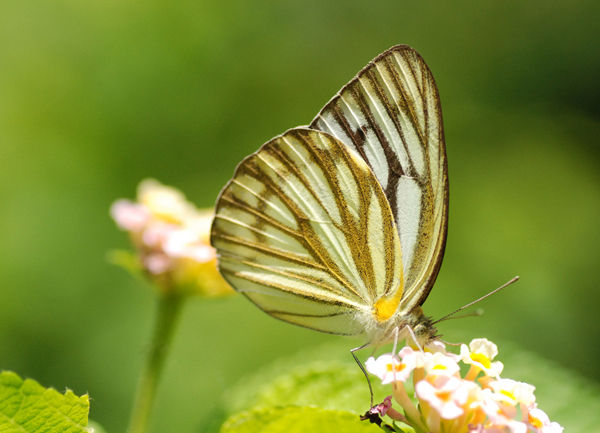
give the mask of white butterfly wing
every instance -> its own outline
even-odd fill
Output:
[[[330,133],[359,154],[368,163],[385,192],[394,216],[402,247],[404,274],[404,293],[400,308],[404,311],[409,311],[423,303],[432,287],[441,265],[447,232],[448,190],[447,165],[439,94],[431,72],[419,54],[410,47],[400,45],[391,48],[374,59],[329,102],[311,123],[310,127]]]
[[[364,331],[364,324],[359,317],[361,312],[371,317],[375,301],[385,295],[400,295],[402,290],[402,254],[393,216],[382,188],[365,162],[359,156],[328,133],[305,128],[295,128],[268,142],[239,164],[231,181],[225,186],[218,199],[210,241],[218,251],[220,270],[229,283],[267,313],[282,320],[325,332],[340,334],[358,334]]]

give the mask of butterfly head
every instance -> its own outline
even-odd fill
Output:
[[[409,326],[410,326],[420,344],[425,345],[438,338],[437,330],[433,324],[433,321],[428,317],[424,315],[423,311],[419,306],[411,311],[407,319],[411,322]]]

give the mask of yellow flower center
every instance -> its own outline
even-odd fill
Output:
[[[403,370],[406,366],[406,365],[402,363],[397,364],[393,364],[389,363],[386,365],[388,373],[389,372],[393,372],[391,371],[399,372]]]
[[[536,428],[542,428],[543,426],[543,424],[540,419],[536,418],[530,414],[528,416],[528,420],[530,424]]]
[[[489,358],[485,355],[481,353],[472,353],[471,352],[470,357],[474,362],[477,362],[484,366],[488,370],[491,366],[491,362]]]
[[[451,396],[452,395],[450,391],[440,391],[442,392],[438,392],[437,395],[439,399],[446,402],[450,400]]]
[[[499,392],[504,395],[511,399],[511,400],[516,401],[516,397],[515,396],[512,392],[505,390],[500,390]]]
[[[446,370],[447,368],[446,366],[441,364],[438,364],[436,365],[431,369],[436,370]]]

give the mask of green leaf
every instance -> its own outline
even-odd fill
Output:
[[[360,421],[359,417],[354,413],[343,411],[328,410],[314,407],[291,407],[263,408],[241,413],[233,416],[227,420],[221,429],[221,433],[273,433],[277,432],[296,433],[314,432],[319,433],[337,433],[341,432],[350,433],[381,433],[382,429],[365,421]]]
[[[230,402],[232,412],[255,407],[282,406],[280,405],[316,406],[326,409],[343,409],[360,415],[369,409],[369,394],[366,379],[356,364],[345,363],[336,361],[318,361],[305,365],[292,367],[284,373],[274,377],[272,373],[265,372],[254,377],[250,384],[246,382],[237,387],[233,393]],[[380,390],[382,388],[373,383]]]
[[[86,428],[88,423],[89,399],[87,395],[79,397],[69,390],[62,394],[51,388],[45,388],[32,379],[21,379],[16,373],[5,371],[0,373],[0,432],[5,433],[79,433],[89,432]]]
[[[365,377],[351,357],[346,344],[330,344],[303,351],[294,356],[277,360],[264,368],[245,378],[227,392],[223,403],[229,414],[258,407],[279,406],[317,406],[324,409],[341,409],[363,415],[369,408],[369,391]],[[385,396],[391,394],[391,388],[382,386],[379,380],[371,380],[374,390],[376,403],[382,401]]]
[[[250,375],[245,377],[227,391],[220,402],[218,402],[201,424],[201,431],[212,433],[219,431],[219,428],[227,417],[238,412],[274,406],[317,406],[323,409],[332,409],[353,412],[357,415],[364,414],[369,408],[369,391],[364,375],[352,359],[346,344],[328,344],[300,352],[293,356],[279,359]],[[372,380],[376,402],[382,401],[385,396],[391,394],[391,389],[380,385],[379,380]]]

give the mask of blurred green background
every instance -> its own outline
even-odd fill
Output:
[[[485,316],[443,323],[441,332],[461,342],[480,336],[513,342],[599,381],[600,336],[598,279],[600,234],[599,109],[600,56],[598,52],[600,4],[591,0],[531,1],[302,1],[90,1],[60,0],[29,2],[5,0],[0,5],[0,276],[0,366],[59,389],[69,388],[92,395],[92,417],[112,432],[123,431],[155,308],[152,290],[106,262],[107,250],[128,247],[126,236],[117,230],[107,214],[110,203],[118,197],[133,197],[138,181],[149,176],[180,188],[199,206],[210,206],[237,163],[269,138],[293,126],[308,123],[324,103],[369,60],[393,44],[408,43],[423,55],[436,77],[442,100],[448,151],[450,183],[450,226],[444,266],[424,310],[437,318],[519,274],[522,282],[482,303]],[[193,300],[187,304],[160,391],[154,431],[197,431],[227,387],[271,360],[321,344],[338,344],[341,337],[319,334],[271,319],[240,297],[216,301]],[[347,340],[348,350],[361,341]]]

